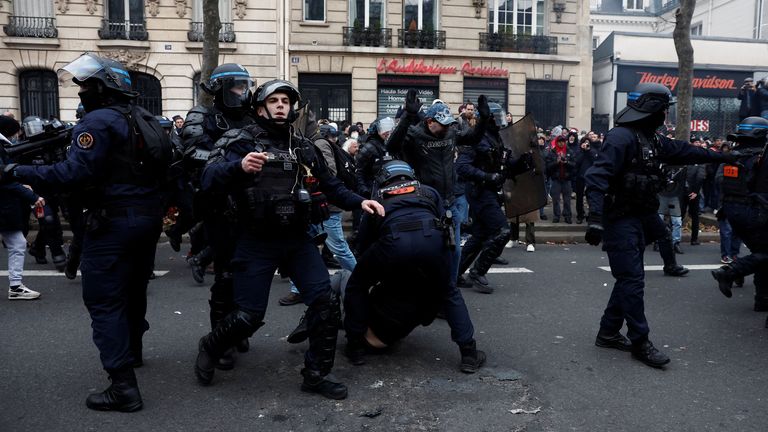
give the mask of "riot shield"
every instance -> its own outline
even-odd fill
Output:
[[[528,114],[522,119],[499,131],[504,147],[511,153],[513,158],[518,158],[521,154],[532,151],[534,168],[506,181],[503,187],[503,192],[505,211],[507,218],[513,218],[543,207],[547,202],[547,194],[545,184],[545,165],[538,148],[535,123],[532,115]]]

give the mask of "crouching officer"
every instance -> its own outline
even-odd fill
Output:
[[[374,195],[383,205],[387,215],[383,219],[364,214],[359,231],[362,253],[346,287],[344,300],[345,326],[348,342],[345,353],[353,364],[364,364],[363,356],[370,348],[383,348],[406,336],[418,325],[429,325],[440,311],[444,311],[452,332],[452,338],[459,346],[461,357],[460,371],[474,373],[485,363],[485,353],[477,350],[473,335],[474,329],[462,296],[452,282],[450,269],[446,264],[451,259],[452,247],[456,248],[452,224],[446,220],[442,200],[436,190],[417,182],[413,169],[403,161],[386,162],[377,176]]]
[[[208,334],[200,339],[195,371],[199,382],[205,385],[212,383],[215,363],[225,352],[263,325],[273,275],[278,268],[292,278],[308,308],[306,315],[309,341],[309,348],[305,355],[302,390],[335,399],[344,399],[347,394],[347,387],[327,377],[333,367],[339,321],[339,299],[332,293],[327,270],[317,249],[306,232],[310,223],[319,223],[328,217],[326,195],[331,203],[345,209],[360,207],[367,212],[383,215],[384,208],[376,201],[366,200],[345,188],[341,182],[330,174],[321,154],[311,142],[294,135],[290,124],[296,117],[295,108],[300,101],[300,93],[292,83],[280,79],[261,84],[253,96],[252,107],[256,115],[256,123],[241,130],[228,131],[217,143],[215,153],[203,171],[202,185],[205,190],[229,192],[236,203],[239,235],[232,262],[235,299],[238,309],[228,315]]]
[[[462,286],[468,286],[461,275],[472,266],[468,277],[478,292],[491,294],[494,290],[485,276],[494,262],[502,253],[511,235],[510,226],[499,204],[498,193],[506,180],[530,169],[533,163],[530,154],[525,154],[514,160],[504,148],[499,133],[500,128],[507,125],[505,113],[498,103],[489,103],[492,115],[483,137],[476,146],[459,146],[459,154],[456,164],[457,174],[467,182],[467,198],[473,222],[470,236],[461,251],[461,258],[458,272],[459,276],[458,283]]]
[[[143,407],[133,368],[141,365],[142,334],[150,327],[145,319],[147,282],[154,264],[155,250],[162,226],[160,183],[166,173],[152,169],[153,159],[141,149],[149,149],[149,136],[139,139],[131,138],[137,131],[127,112],[134,120],[136,113],[150,113],[131,106],[133,100],[138,94],[132,91],[129,75],[124,66],[115,61],[87,53],[59,70],[60,82],[66,82],[70,79],[80,87],[79,95],[87,115],[74,127],[71,147],[66,160],[49,166],[26,166],[6,167],[6,174],[24,183],[81,189],[88,186],[94,187],[84,206],[89,210],[83,242],[81,263],[83,298],[92,320],[93,339],[100,352],[101,361],[112,383],[105,391],[89,395],[85,403],[89,408],[99,410],[135,411]],[[156,125],[158,135],[163,135],[160,126]],[[166,141],[168,153],[170,157],[170,143]]]
[[[675,103],[670,90],[662,84],[639,84],[629,95],[628,106],[618,114],[616,120],[617,126],[608,132],[598,158],[585,175],[585,181],[590,211],[586,241],[595,246],[604,240],[603,248],[607,253],[612,273],[616,281],[610,299],[602,317],[595,344],[600,347],[631,351],[633,357],[649,366],[660,368],[671,361],[666,355],[656,349],[648,338],[649,328],[644,312],[643,294],[644,286],[643,252],[646,245],[667,235],[667,230],[656,213],[659,206],[657,194],[665,181],[661,163],[682,164],[724,161],[726,156],[693,146],[686,142],[669,139],[657,133],[656,129],[663,125],[669,105]],[[625,321],[628,328],[628,340],[619,332]]]
[[[728,140],[737,143],[735,149],[744,157],[739,163],[723,166],[722,191],[722,208],[718,215],[722,212],[732,226],[735,233],[741,237],[751,253],[713,271],[712,275],[718,282],[721,291],[727,298],[732,296],[731,288],[734,282],[754,273],[755,294],[754,311],[768,311],[768,163],[766,159],[768,155],[768,120],[761,117],[748,117],[738,125],[736,133],[728,136]]]

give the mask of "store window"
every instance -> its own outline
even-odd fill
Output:
[[[642,11],[644,8],[644,0],[625,0],[625,9],[629,11]]]
[[[53,71],[45,70],[29,70],[19,74],[19,83],[21,118],[23,119],[29,116],[37,116],[43,119],[58,118],[59,114],[58,83],[57,75]]]
[[[501,105],[503,109],[507,110],[508,96],[508,79],[464,77],[464,84],[463,101],[468,102],[477,103],[478,96],[483,95],[487,97],[489,102],[495,102]]]
[[[410,88],[416,89],[421,102],[423,110],[430,106],[434,100],[439,97],[439,77],[435,76],[419,76],[389,75],[383,74],[378,76],[377,84],[378,86],[377,110],[378,116],[389,116],[394,118],[398,110],[404,103],[406,94]]]
[[[488,28],[490,33],[505,33],[525,35],[543,35],[544,31],[545,13],[544,0],[488,0],[489,13]]]
[[[386,15],[385,0],[350,0],[350,25],[356,28],[386,28],[385,19]]]
[[[326,7],[325,0],[304,0],[304,21],[309,21],[326,22]]]
[[[533,114],[535,120],[538,126],[548,130],[557,125],[584,128],[588,125],[566,125],[566,116],[568,97],[567,91],[568,87],[568,81],[534,80],[526,80],[526,99],[525,111]]]
[[[145,73],[130,71],[133,91],[138,92],[140,96],[136,99],[136,103],[147,110],[154,115],[162,115],[162,87],[160,81],[153,76]]]
[[[437,0],[405,0],[403,6],[403,29],[410,31],[422,30],[429,31],[435,31],[438,27]]]
[[[309,102],[310,109],[314,112],[317,119],[327,119],[338,124],[352,120],[351,103],[352,103],[351,74],[306,74],[300,73],[299,78],[299,89],[303,99]]]

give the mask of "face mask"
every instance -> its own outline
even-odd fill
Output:
[[[80,98],[81,102],[86,113],[91,112],[98,109],[102,106],[102,101],[99,95],[97,90],[93,89],[90,90],[82,91],[78,94]]]

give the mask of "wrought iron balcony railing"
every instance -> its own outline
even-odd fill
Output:
[[[148,33],[146,29],[146,22],[112,21],[104,19],[98,32],[99,38],[107,40],[114,40],[119,39],[145,41],[148,39]]]
[[[235,42],[236,38],[234,30],[234,23],[221,23],[221,28],[219,32],[219,42],[230,43]],[[204,38],[204,23],[200,22],[192,22],[190,30],[187,34],[189,42],[202,42]]]
[[[557,54],[557,49],[558,45],[556,37],[536,35],[519,35],[508,33],[491,33],[481,32],[479,35],[481,51],[492,51],[513,52],[543,54]]]
[[[443,49],[445,49],[446,35],[445,31],[410,30],[402,29],[398,29],[398,47],[403,48]]]
[[[381,28],[367,27],[363,28],[357,27],[343,27],[343,46],[358,46],[381,47],[391,47],[392,43],[391,42],[392,31],[388,28]]]
[[[37,17],[13,16],[9,16],[9,24],[2,26],[6,35],[14,37],[53,38],[58,37],[58,32],[55,23],[55,18]]]

